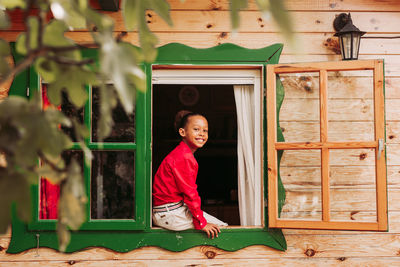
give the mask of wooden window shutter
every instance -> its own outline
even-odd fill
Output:
[[[356,61],[347,61],[267,65],[267,122],[268,198],[268,227],[277,228],[353,230],[387,231],[388,225],[387,216],[386,154],[385,149],[384,86],[383,60],[360,60]],[[315,85],[314,99],[306,99],[299,109],[303,109],[305,125],[313,127],[317,133],[314,138],[307,132],[301,133],[301,129],[308,131],[307,127],[299,128],[291,135],[299,138],[291,138],[287,141],[277,140],[281,130],[276,90],[277,86],[285,79],[281,77],[288,77],[292,82],[292,86],[297,88],[302,86],[310,91]],[[296,171],[298,181],[291,179],[293,185],[307,185],[293,191],[289,186],[286,190],[286,200],[283,204],[278,202],[278,175],[286,168],[295,168],[278,165],[284,160],[285,155],[292,155],[296,170],[307,169],[307,171]],[[360,93],[364,81],[369,81],[372,96],[367,99]],[[373,179],[370,184],[364,186],[363,181],[367,169]],[[295,109],[300,98],[293,97],[291,106],[287,105],[285,110]],[[328,95],[339,94],[344,87],[349,88],[348,99],[345,94],[335,98]],[[354,77],[351,83],[339,74],[343,72],[351,73]],[[354,136],[346,136],[347,132],[353,133],[360,132],[360,140],[356,140]],[[363,125],[369,125],[372,134],[367,135],[363,131]],[[357,103],[360,103],[360,118],[351,115],[358,110]],[[343,113],[348,114],[353,122],[343,121]],[[363,203],[362,196],[368,193],[370,203]],[[303,167],[301,161],[308,162],[311,157],[314,163]],[[310,110],[307,105],[313,101],[315,108]],[[358,72],[366,72],[371,75],[357,76]],[[339,207],[339,203],[346,203],[346,209]],[[334,132],[341,134],[339,139],[333,136]],[[344,186],[345,180],[354,179]],[[312,181],[311,173],[318,178]],[[304,212],[303,207],[313,206]],[[368,205],[373,210],[363,210]],[[340,106],[348,106],[340,111]],[[282,178],[284,187],[286,180]],[[335,176],[340,176],[337,182]],[[299,136],[306,136],[302,140]],[[356,217],[361,214],[366,216]]]

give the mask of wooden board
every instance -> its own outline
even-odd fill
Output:
[[[169,27],[166,22],[153,11],[148,11],[146,17],[147,22],[150,30],[157,32],[169,31],[180,32],[228,32],[231,30],[230,15],[230,11],[211,11],[184,10],[180,11],[171,11],[170,15],[173,22],[173,27]],[[400,25],[400,17],[398,12],[358,12],[352,14],[353,23],[363,31],[370,33],[392,33],[398,31],[397,25]],[[312,12],[294,11],[289,12],[295,32],[311,32],[334,33],[333,22],[338,12]],[[259,11],[242,11],[240,14],[240,25],[239,32],[248,32],[279,33],[280,29],[272,19],[265,19]],[[21,12],[14,12],[11,14],[12,26],[10,30],[15,31],[24,31],[23,16]],[[108,15],[115,20],[115,31],[126,31],[126,30],[121,12],[107,12]]]
[[[348,234],[316,234],[310,235],[296,234],[291,230],[286,234],[288,249],[286,252],[280,252],[265,246],[251,246],[235,252],[228,252],[213,247],[205,246],[200,246],[192,248],[182,252],[171,252],[153,247],[145,247],[126,253],[118,253],[102,248],[92,248],[72,254],[68,254],[58,253],[52,249],[42,248],[38,250],[32,249],[20,254],[5,254],[4,250],[0,252],[0,262],[53,261],[72,261],[109,260],[117,261],[120,260],[181,260],[194,259],[199,260],[214,256],[214,259],[235,259],[239,263],[243,263],[250,259],[265,259],[298,258],[309,258],[310,253],[313,252],[313,258],[338,257],[396,257],[399,249],[398,239],[400,234],[384,233],[370,233],[348,232]],[[357,239],[357,245],[353,242]],[[210,264],[213,262],[209,259]]]
[[[285,7],[289,10],[324,11],[340,11],[344,12],[357,11],[368,11],[372,10],[379,11],[400,11],[400,6],[396,0],[377,1],[373,0],[327,0],[309,1],[289,0],[285,0]],[[194,0],[185,0],[184,2],[180,0],[168,0],[169,3],[172,10],[190,10],[194,9],[199,10],[229,10],[229,0],[206,0],[202,1]],[[250,0],[247,10],[259,10],[254,0]]]

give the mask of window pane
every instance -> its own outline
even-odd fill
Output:
[[[316,142],[320,141],[320,119],[319,86],[319,73],[312,72],[308,73],[301,73],[279,74],[279,77],[283,85],[285,91],[285,95],[280,112],[279,118],[284,137],[286,142]]]
[[[61,105],[57,108],[60,110],[69,118],[73,118],[78,121],[78,122],[83,123],[84,119],[84,108],[77,109],[69,100],[67,94],[64,92],[62,92],[62,100]],[[44,109],[45,109],[50,105],[49,101],[47,97],[47,84],[43,83],[42,86],[43,108]],[[70,137],[72,141],[77,142],[77,139],[75,135],[74,129],[69,127],[61,126],[61,128],[65,134],[66,134]]]
[[[280,168],[281,177],[286,193],[286,200],[279,218],[283,219],[296,219],[321,220],[321,154],[320,150],[285,150],[281,161]]]
[[[112,111],[112,116],[114,123],[109,137],[105,138],[103,142],[135,142],[135,111],[134,109],[133,114],[127,115],[124,110],[119,100],[118,99],[118,104]],[[98,142],[98,136],[97,132],[98,126],[98,121],[100,117],[100,109],[99,100],[100,102],[99,88],[93,86],[92,91],[92,142]]]
[[[39,219],[57,219],[57,209],[60,192],[59,185],[52,183],[43,176],[40,180],[40,185],[39,192],[40,190],[39,207]],[[83,155],[82,151],[70,150],[63,152],[62,156],[68,166],[72,158],[75,158],[81,167],[82,173],[83,176]]]
[[[375,153],[375,149],[332,149],[329,156],[330,172],[330,186],[331,220],[352,221],[363,221],[376,222],[377,218],[376,209],[376,198]]]
[[[374,105],[373,101],[374,97],[373,70],[365,70],[361,71],[350,71],[328,72],[328,141],[369,141],[374,140]]]
[[[91,170],[91,218],[96,219],[134,219],[135,197],[134,198],[135,190],[134,186],[135,176],[135,153],[132,151],[94,151]]]

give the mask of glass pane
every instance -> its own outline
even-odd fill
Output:
[[[374,140],[374,107],[373,98],[374,100],[373,74],[373,70],[364,70],[360,71],[350,71],[328,72],[328,141],[369,141]]]
[[[281,177],[286,193],[286,200],[279,218],[283,219],[321,220],[322,216],[321,195],[321,154],[320,150],[285,150],[280,165],[280,171]]]
[[[132,151],[95,151],[93,154],[91,173],[91,218],[96,219],[134,219],[135,197],[135,189],[134,185],[135,177],[135,153]]]
[[[302,73],[280,74],[279,76],[284,88],[285,95],[280,112],[279,119],[283,134],[286,142],[320,142],[320,119],[319,86],[319,73],[309,72],[311,73]]]
[[[58,109],[62,111],[67,117],[72,119],[73,118],[79,122],[83,124],[84,118],[84,108],[77,109],[68,99],[66,92],[62,92],[62,102]],[[47,97],[47,84],[43,83],[42,87],[43,109],[45,109],[50,105],[49,101]],[[66,134],[70,137],[73,142],[77,142],[77,139],[75,135],[74,129],[69,127],[61,126],[61,128],[65,134]]]
[[[329,156],[330,174],[330,198],[331,220],[350,221],[361,221],[376,222],[377,218],[376,209],[376,198],[375,153],[375,149],[332,149]]]
[[[135,142],[135,111],[134,109],[133,114],[127,115],[124,110],[119,100],[118,99],[118,104],[112,111],[112,118],[114,122],[110,135],[104,139],[104,142]],[[100,102],[99,88],[93,86],[92,91],[92,142],[99,142],[97,131],[97,124],[100,117],[100,109],[99,100]]]
[[[60,189],[59,185],[52,183],[44,177],[40,178],[39,199],[39,219],[57,219],[57,212],[58,202],[60,194]],[[72,158],[75,158],[81,166],[82,174],[83,176],[83,155],[82,151],[70,150],[63,152],[62,156],[68,166]]]

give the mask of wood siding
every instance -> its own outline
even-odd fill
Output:
[[[216,265],[243,266],[400,266],[400,28],[400,3],[396,0],[286,0],[287,6],[294,21],[296,38],[301,45],[297,52],[285,45],[280,63],[335,61],[339,60],[337,39],[333,37],[334,30],[332,24],[335,15],[344,12],[351,12],[354,24],[367,33],[361,41],[360,59],[385,59],[387,166],[388,188],[389,231],[384,233],[316,230],[284,230],[288,245],[287,251],[282,252],[263,246],[253,246],[234,252],[227,252],[211,247],[200,246],[176,253],[153,247],[142,248],[126,253],[118,253],[102,248],[94,248],[71,254],[63,254],[47,248],[34,249],[15,255],[5,253],[10,240],[10,233],[0,237],[0,266],[110,266],[212,266]],[[249,48],[259,48],[278,42],[286,43],[273,21],[265,20],[258,11],[254,1],[250,1],[249,8],[241,13],[241,26],[237,34],[230,33],[229,0],[187,0],[183,3],[179,0],[168,0],[171,6],[171,15],[175,26],[171,29],[152,11],[147,12],[149,27],[159,36],[160,45],[176,42],[199,48],[211,47],[223,43],[230,42]],[[361,217],[366,220],[374,215],[368,213],[374,187],[371,169],[372,151],[364,149],[356,152],[346,149],[341,157],[337,157],[331,171],[336,209],[334,217],[352,220]],[[338,139],[346,136],[347,140],[363,140],[370,135],[372,101],[371,96],[360,88],[371,81],[366,75],[358,74],[353,77],[339,76],[332,80],[332,96],[327,100],[340,111],[334,114],[337,119],[332,124],[331,130]],[[286,139],[302,140],[319,136],[318,114],[309,113],[318,105],[318,90],[300,90],[288,81],[285,85],[285,98],[281,113],[281,125]],[[294,177],[314,176],[317,168],[315,164],[316,158],[311,155],[303,157],[295,155],[282,162],[281,174],[288,186],[297,186]],[[21,14],[14,11],[12,29],[0,32],[0,37],[13,41],[23,28]],[[90,42],[88,32],[67,32],[69,37],[84,44]],[[124,30],[121,14],[108,12],[117,22],[115,35]],[[124,39],[138,45],[136,32],[129,32]],[[308,180],[307,188],[314,190],[319,184]],[[305,166],[300,171],[295,165]],[[346,175],[346,179],[334,179]],[[342,160],[346,156],[351,160]],[[346,119],[339,117],[346,115]]]

